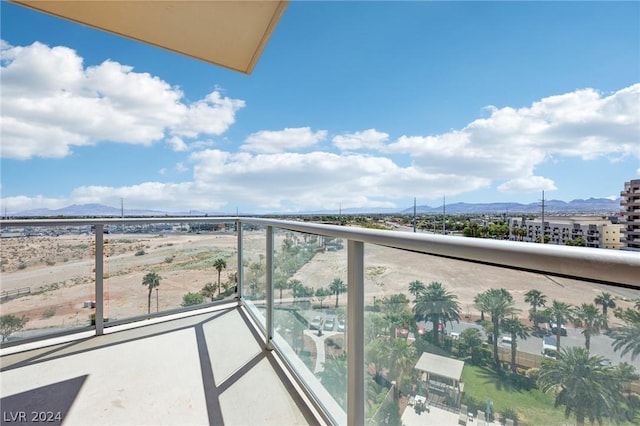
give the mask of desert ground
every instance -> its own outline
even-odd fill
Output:
[[[227,264],[220,277],[221,284],[232,285],[232,278],[237,269],[236,236],[230,233],[177,233],[160,235],[148,234],[106,234],[109,256],[104,258],[105,316],[114,320],[144,314],[150,311],[170,309],[180,306],[185,292],[199,292],[206,283],[217,283],[218,274],[213,265],[215,258],[224,258]],[[30,287],[30,295],[4,300],[0,305],[0,313],[29,317],[26,329],[86,325],[93,310],[86,303],[94,300],[94,259],[91,253],[92,235],[62,235],[54,236],[3,238],[0,247],[1,261],[0,292]],[[618,296],[617,305],[623,307],[631,306],[628,289],[621,290],[601,285],[418,254],[367,244],[365,248],[365,291],[366,303],[397,293],[408,293],[408,284],[417,279],[426,284],[438,280],[452,293],[457,295],[463,316],[476,319],[480,314],[473,306],[473,297],[489,288],[504,288],[510,291],[526,319],[529,307],[524,301],[524,293],[531,289],[538,289],[546,295],[548,301],[559,300],[574,304],[591,303],[602,290]],[[319,252],[292,276],[306,286],[327,287],[337,277],[347,282],[347,249]],[[261,262],[265,251],[265,235],[259,232],[244,232],[245,263]],[[142,285],[143,277],[150,271],[156,271],[162,278],[157,292],[153,292],[149,306],[148,290]],[[327,297],[325,305],[335,303],[335,297]],[[340,304],[346,304],[346,295],[340,295]],[[283,297],[290,297],[290,291],[285,289]],[[635,291],[631,296],[640,297],[640,291]],[[276,238],[276,251],[282,240]]]

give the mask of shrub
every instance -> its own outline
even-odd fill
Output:
[[[43,312],[42,317],[46,319],[46,318],[50,318],[55,315],[56,309],[53,307],[49,307]]]
[[[187,292],[183,297],[183,301],[182,306],[190,306],[200,304],[205,302],[205,297],[201,293],[197,293]]]
[[[502,423],[506,423],[506,419],[512,419],[514,423],[515,426],[519,425],[518,424],[518,415],[516,411],[512,408],[506,408],[502,411],[501,416],[501,421]]]
[[[144,250],[145,249],[140,249],[135,252],[135,256],[141,256],[146,254]]]
[[[17,269],[21,270],[26,268],[27,266],[27,264],[23,262],[22,261],[19,265],[18,263]]]

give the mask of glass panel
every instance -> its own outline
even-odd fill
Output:
[[[286,343],[285,357],[296,358],[292,364],[297,365],[313,374],[334,400],[346,411],[346,378],[347,374],[345,334],[346,326],[347,284],[347,256],[346,245],[343,240],[296,232],[278,230],[275,235],[274,285],[275,289],[274,324],[277,333]],[[322,403],[326,391],[319,396]]]
[[[453,423],[471,418],[501,420],[509,419],[530,424],[559,424],[565,422],[564,406],[554,407],[554,392],[543,393],[537,378],[559,364],[555,358],[576,359],[582,357],[608,376],[606,383],[624,383],[617,391],[618,409],[633,413],[625,397],[627,391],[640,389],[640,382],[630,372],[640,372],[640,356],[632,359],[633,348],[640,348],[630,333],[638,327],[640,291],[430,256],[367,244],[365,248],[366,347],[368,422],[388,421],[394,423],[416,424],[436,412]],[[603,305],[608,306],[606,324],[603,315]],[[564,373],[570,377],[581,369]],[[396,382],[397,391],[392,391],[391,382]],[[621,355],[625,347],[631,348],[627,354]],[[621,346],[616,350],[616,335]],[[589,333],[589,350],[585,352]]]
[[[0,284],[0,298],[2,315],[0,332],[3,342],[35,337],[89,326],[92,309],[90,301],[94,300],[93,259],[91,252],[91,244],[93,240],[89,227],[3,227],[2,232],[2,242],[0,246],[1,269]]]
[[[139,226],[111,227],[109,234],[105,234],[104,286],[105,298],[104,312],[107,324],[133,317],[199,305],[221,300],[232,300],[235,296],[237,263],[236,236],[232,224],[218,223],[162,224],[155,223]]]
[[[243,243],[243,274],[244,278],[243,287],[243,297],[249,308],[261,323],[263,327],[266,327],[266,321],[264,315],[264,308],[266,301],[266,227],[243,223],[242,225],[243,229],[242,239]]]

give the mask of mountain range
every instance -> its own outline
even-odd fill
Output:
[[[198,211],[170,212],[157,210],[139,209],[122,209],[98,204],[75,204],[59,209],[34,209],[8,214],[9,217],[91,217],[95,216],[110,217],[119,217],[123,214],[127,217],[152,216],[216,216],[229,215],[228,213],[209,211]],[[545,213],[550,214],[614,214],[620,212],[620,199],[614,200],[603,198],[590,198],[588,199],[578,199],[567,202],[559,200],[551,200],[545,201]],[[450,214],[487,214],[491,213],[510,214],[521,213],[536,214],[541,211],[541,202],[526,204],[504,202],[502,203],[455,203],[445,205],[445,213]],[[343,214],[347,215],[362,214],[413,214],[414,208],[410,207],[403,209],[355,209],[308,211],[302,211],[297,213],[303,215],[317,214],[328,215]],[[416,206],[416,214],[442,214],[443,206],[432,207],[427,205]],[[268,215],[279,215],[280,213],[275,212]],[[292,215],[296,213],[289,213],[286,215]]]

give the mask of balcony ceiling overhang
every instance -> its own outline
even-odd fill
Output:
[[[101,0],[97,1],[43,0],[11,0],[13,3],[125,37],[146,43],[247,74],[251,73],[286,7],[289,1],[273,1],[163,0]]]

